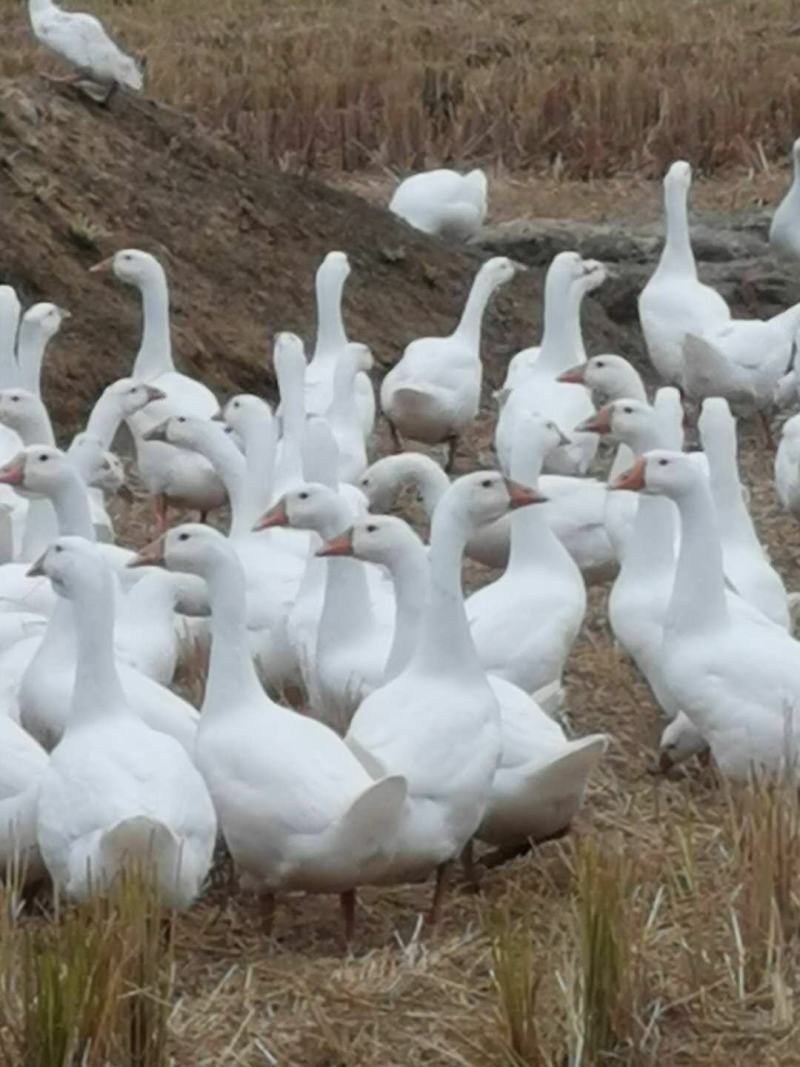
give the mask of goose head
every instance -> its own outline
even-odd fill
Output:
[[[695,755],[705,752],[708,747],[703,737],[684,712],[679,711],[673,720],[667,725],[662,733],[659,744],[658,770],[662,773],[667,773],[675,766],[686,761]]]
[[[510,281],[514,276],[518,269],[515,263],[510,259],[506,257],[493,257],[483,264],[479,272],[479,276],[486,279],[494,289]]]
[[[151,281],[165,279],[164,269],[154,255],[137,249],[124,249],[119,251],[112,256],[89,268],[91,272],[111,273],[123,282],[140,288]]]
[[[252,394],[239,394],[229,400],[219,416],[215,416],[212,421],[222,421],[241,437],[245,436],[251,426],[266,422],[272,422],[272,410],[267,402]]]
[[[287,526],[298,529],[309,530],[321,530],[334,514],[347,509],[350,514],[349,506],[336,490],[320,483],[307,482],[300,485],[286,494],[255,523],[253,530],[257,531],[280,526]]]
[[[354,359],[358,371],[369,372],[374,366],[374,358],[371,350],[368,345],[360,342],[348,342],[347,347]]]
[[[583,261],[583,276],[581,282],[585,293],[592,292],[601,286],[609,276],[609,269],[600,261],[587,259]]]
[[[63,485],[78,476],[76,468],[64,452],[52,446],[34,445],[24,449],[8,462],[0,468],[0,484],[10,485],[23,496],[46,497],[54,496]]]
[[[151,384],[132,378],[121,378],[104,389],[103,396],[114,400],[122,417],[127,419],[151,403],[166,399],[166,395],[162,390]]]
[[[636,451],[645,451],[650,447],[649,438],[657,428],[657,418],[653,408],[645,402],[634,399],[619,399],[606,404],[593,416],[575,427],[577,432],[587,432],[609,435],[629,445]]]
[[[211,527],[201,524],[187,523],[173,528],[160,538],[147,545],[128,563],[127,567],[162,566],[171,571],[193,574],[206,579],[222,559],[235,558],[235,554],[226,537]]]
[[[681,453],[658,448],[638,457],[631,468],[612,484],[609,489],[639,491],[649,494],[661,495],[677,500],[691,493],[706,480],[702,467],[691,454]]]
[[[333,279],[339,280],[343,283],[349,276],[351,269],[348,257],[343,251],[330,251],[324,258],[318,269],[318,274]]]
[[[459,478],[453,482],[437,506],[437,510],[447,498],[456,513],[471,531],[494,522],[511,510],[537,503],[545,502],[546,498],[536,491],[520,485],[506,478],[497,471],[479,471]]]
[[[125,487],[126,482],[124,466],[120,458],[113,452],[106,450],[102,456],[99,476],[90,484],[108,493],[120,493]]]
[[[72,317],[71,312],[50,302],[43,302],[32,305],[23,315],[23,322],[38,329],[48,340],[58,332],[64,322]]]
[[[396,554],[408,546],[411,541],[418,547],[423,547],[419,537],[405,521],[395,516],[379,515],[367,517],[357,522],[341,535],[328,541],[316,552],[317,556],[325,557],[338,556],[348,556],[380,565],[387,565]]]
[[[692,178],[692,167],[687,161],[679,160],[672,163],[667,172],[664,179],[665,186],[671,186],[688,190],[691,184]]]
[[[397,491],[411,476],[410,471],[406,477],[404,454],[400,453],[396,456],[383,457],[368,467],[359,480],[358,487],[364,493],[370,509],[379,512],[386,512],[392,507]]]
[[[592,392],[611,400],[626,396],[628,389],[634,377],[638,386],[639,376],[627,359],[613,354],[606,354],[593,357],[586,362],[571,368],[559,375],[557,380],[564,383],[582,384]]]
[[[106,451],[101,440],[93,434],[84,432],[75,435],[66,456],[79,472],[86,485],[115,492],[124,480],[121,463],[113,454]],[[118,470],[121,476],[119,482],[115,482],[115,474]],[[114,464],[108,459],[113,456]]]
[[[49,578],[55,592],[64,598],[71,598],[79,587],[111,582],[110,569],[95,544],[83,538],[75,536],[62,536],[52,543],[35,563],[29,569],[27,573],[29,577],[45,577]]]
[[[145,432],[142,436],[144,441],[155,442],[163,442],[188,449],[197,450],[198,443],[208,438],[213,434],[225,434],[226,428],[217,420],[210,420],[184,415],[172,415]]]
[[[33,393],[21,388],[14,387],[0,390],[0,423],[16,431],[24,438],[28,430],[38,426],[43,419],[47,420],[47,412],[43,401]]]
[[[585,275],[585,264],[580,254],[574,251],[564,251],[557,254],[551,262],[547,272],[546,281],[546,286],[552,291],[553,287],[567,289],[574,283],[582,282]]]

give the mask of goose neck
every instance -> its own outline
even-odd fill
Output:
[[[698,482],[676,499],[681,521],[681,540],[675,580],[665,626],[678,632],[710,632],[724,625],[728,620],[725,590],[722,549],[709,487]]]
[[[19,385],[37,397],[41,396],[41,375],[44,356],[48,338],[44,334],[37,323],[30,323],[23,317],[20,323],[17,350],[17,380]]]
[[[250,514],[236,522],[237,533],[244,532],[241,528],[244,522],[248,522],[248,531],[252,526],[253,522],[267,509],[272,499],[275,476],[275,463],[277,442],[275,425],[271,417],[255,420],[246,428],[244,436],[248,507]],[[239,518],[235,514],[234,521]]]
[[[347,345],[347,337],[344,326],[341,307],[345,276],[340,272],[327,271],[324,264],[317,272],[315,285],[317,306],[317,333],[313,361],[317,362],[333,360],[339,351]]]
[[[110,448],[123,417],[118,404],[113,396],[103,393],[92,408],[86,426],[86,431],[99,439],[106,450]]]
[[[20,315],[20,306],[14,290],[9,286],[0,286],[0,389],[10,388],[19,384],[16,350]]]
[[[248,535],[258,514],[253,498],[246,460],[236,446],[228,437],[218,430],[216,424],[211,424],[211,432],[195,441],[194,446],[200,454],[206,458],[223,484],[229,499],[231,518],[230,537],[236,537]]]
[[[79,536],[93,542],[96,538],[92,522],[87,490],[77,471],[70,470],[66,476],[59,480],[50,498],[57,520],[59,536]]]
[[[71,711],[67,727],[85,722],[129,712],[118,674],[114,649],[114,595],[111,572],[106,565],[93,570],[92,577],[76,589],[72,599],[73,610],[72,614],[76,640],[76,669]]]
[[[421,543],[414,542],[395,553],[387,562],[395,594],[395,614],[393,639],[385,667],[384,682],[388,682],[402,672],[411,660],[417,641],[426,601],[429,581],[429,566],[426,552]]]
[[[249,650],[247,631],[246,585],[244,571],[237,558],[232,555],[228,558],[219,560],[206,576],[211,613],[211,649],[201,723],[216,715],[225,716],[230,706],[257,700],[266,703],[267,699],[260,684]]]
[[[717,427],[703,436],[704,449],[709,463],[711,494],[717,513],[721,532],[760,547],[743,497],[737,464],[735,430],[732,424],[728,427]]]
[[[497,285],[493,276],[485,271],[479,271],[473,282],[459,322],[453,334],[453,338],[457,339],[474,350],[475,354],[479,355],[483,317],[489,300]]]
[[[427,600],[412,661],[413,667],[421,672],[437,674],[458,672],[461,678],[483,676],[465,612],[461,576],[462,561],[468,535],[467,524],[446,498],[439,505],[433,517],[429,555],[430,576]]]
[[[664,189],[664,201],[666,221],[666,234],[664,247],[657,270],[663,273],[678,272],[682,275],[690,275],[693,279],[697,277],[696,265],[691,244],[688,215],[688,188],[681,183],[667,180]]]
[[[575,340],[580,337],[580,309],[583,293],[582,286],[569,284],[559,271],[550,269],[546,278],[545,285],[542,340],[538,359],[535,365],[537,373],[555,374],[567,368],[575,362]]]
[[[619,578],[620,583],[631,581],[649,583],[655,575],[674,569],[674,546],[677,515],[673,501],[657,497],[644,495],[639,500],[632,532],[622,559]]]
[[[147,380],[174,370],[171,344],[168,283],[162,268],[158,265],[139,285],[142,301],[143,325],[141,343],[132,371],[133,377]]]
[[[45,407],[42,403],[36,410],[27,413],[25,418],[20,420],[15,428],[24,446],[37,445],[55,445],[55,437],[50,419]]]

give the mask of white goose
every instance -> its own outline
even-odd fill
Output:
[[[438,169],[412,175],[399,183],[390,200],[389,211],[403,219],[414,228],[428,234],[445,236],[464,241],[475,235],[482,225],[487,213],[487,179],[483,170],[475,169],[464,175],[452,170]]]
[[[342,894],[348,941],[352,935],[355,887],[379,875],[391,856],[405,798],[404,778],[394,775],[375,781],[333,731],[315,720],[274,703],[262,690],[246,647],[245,577],[234,551],[223,536],[208,527],[187,524],[174,529],[140,555],[144,563],[164,562],[168,568],[197,574],[207,581],[212,609],[211,656],[195,757],[214,799],[225,840],[238,869],[263,896],[266,922],[271,923],[275,892],[293,890]]]
[[[647,402],[647,394],[641,376],[634,366],[625,358],[615,354],[605,354],[595,356],[564,371],[558,377],[558,381],[568,383],[584,385],[590,392],[594,403],[602,405],[617,399],[635,399],[643,402]]]
[[[41,377],[44,357],[48,344],[60,329],[64,321],[71,317],[70,312],[51,303],[40,303],[34,305],[27,310],[20,321],[17,342],[17,380],[11,384],[18,385],[41,397]]]
[[[606,280],[607,270],[603,264],[594,260],[583,260],[583,277],[573,286],[569,277],[563,275],[558,282],[564,285],[563,300],[559,301],[563,311],[563,317],[551,322],[550,331],[558,329],[558,344],[562,349],[563,367],[584,364],[587,358],[581,327],[580,315],[584,297],[597,288]],[[535,367],[542,349],[540,345],[524,349],[516,353],[510,360],[503,387],[496,396],[501,403],[505,401],[509,392],[522,382]]]
[[[512,516],[510,558],[506,570],[499,579],[475,592],[467,599],[466,610],[472,636],[481,664],[486,671],[515,684],[532,696],[548,686],[560,691],[565,662],[581,627],[586,607],[586,592],[580,570],[548,524],[539,507],[529,507]],[[537,489],[542,465],[547,452],[562,443],[562,436],[554,425],[540,416],[529,414],[517,420],[511,472],[516,483]]]
[[[90,14],[64,11],[51,0],[28,0],[28,10],[34,35],[40,43],[78,69],[68,80],[84,85],[95,99],[106,102],[118,86],[137,92],[143,88],[143,74],[137,62],[118,47],[108,34],[100,21]],[[99,89],[93,90],[84,84],[87,79]]]
[[[407,346],[401,358],[385,377],[380,390],[381,406],[399,446],[398,435],[434,445],[445,442],[448,446],[448,470],[452,467],[459,436],[472,424],[478,413],[482,380],[482,366],[480,350],[482,320],[489,299],[499,286],[510,280],[515,271],[514,263],[503,257],[496,257],[484,263],[476,275],[459,324],[449,337],[416,339]]]
[[[666,219],[666,239],[657,267],[639,297],[639,316],[650,359],[657,372],[666,383],[681,385],[683,376],[683,344],[686,333],[701,334],[708,328],[724,325],[731,317],[727,303],[714,289],[699,282],[691,243],[687,210],[687,201],[692,174],[689,162],[677,161],[672,164],[664,179],[664,204]]]
[[[344,252],[334,251],[326,255],[316,274],[317,332],[315,346],[305,379],[305,405],[310,414],[324,415],[332,400],[334,375],[339,355],[346,348],[357,358],[358,366],[355,382],[355,398],[363,437],[368,437],[374,426],[376,407],[374,388],[367,373],[373,365],[371,352],[366,345],[349,342],[342,317],[342,297],[344,285],[351,271],[348,258]]]
[[[794,761],[800,733],[800,645],[780,628],[729,608],[726,595],[722,550],[710,488],[703,470],[687,455],[657,449],[644,455],[617,484],[622,488],[666,495],[677,504],[681,522],[681,541],[675,582],[665,622],[663,650],[663,673],[681,708],[708,743],[715,761],[725,776],[745,780],[756,767],[774,773],[783,768],[787,755]]]
[[[500,762],[495,774],[486,813],[477,834],[480,839],[504,848],[547,838],[566,828],[581,802],[589,774],[607,745],[607,737],[600,735],[569,742],[560,727],[531,700],[514,698],[514,687],[487,676],[500,706],[502,741]],[[394,637],[384,676],[387,682],[405,670],[413,654],[425,608],[429,579],[428,556],[420,539],[405,522],[392,516],[372,516],[358,521],[349,531],[325,545],[319,554],[325,556],[350,556],[386,567],[393,577],[397,607]]]
[[[703,448],[708,461],[711,489],[716,510],[723,551],[725,575],[738,594],[778,626],[788,629],[791,620],[786,590],[780,577],[771,565],[759,540],[746,505],[738,471],[737,456],[736,424],[725,400],[717,397],[707,399],[703,404],[698,424]]]
[[[59,537],[31,572],[49,577],[59,595],[67,600],[74,616],[77,641],[77,658],[74,683],[65,730],[40,780],[37,810],[37,835],[41,852],[53,880],[69,897],[83,899],[113,879],[126,863],[141,861],[153,867],[161,898],[167,906],[186,907],[196,898],[211,867],[217,825],[214,807],[202,777],[178,742],[146,726],[120,679],[113,652],[114,592],[111,572],[95,546],[79,537]]]
[[[537,495],[505,481],[497,472],[478,472],[458,479],[443,496],[434,515],[431,538],[429,590],[415,647],[407,666],[398,675],[366,697],[353,718],[345,741],[373,773],[401,773],[407,780],[408,796],[392,862],[385,881],[401,881],[423,878],[436,868],[437,884],[431,918],[435,919],[450,862],[460,855],[485,816],[501,751],[500,713],[497,699],[480,665],[464,611],[461,583],[461,561],[469,534],[476,526],[493,521],[510,508],[535,503]]]
[[[574,252],[562,252],[555,257],[547,271],[544,294],[544,329],[540,354],[534,365],[511,393],[500,411],[495,434],[495,448],[501,469],[508,472],[515,435],[515,422],[520,415],[529,412],[541,414],[553,420],[570,437],[570,442],[553,451],[549,457],[545,469],[560,474],[586,474],[597,448],[597,435],[570,432],[594,413],[595,409],[586,390],[578,385],[558,381],[558,376],[576,361],[566,313],[571,290],[583,284],[587,269],[580,256]]]
[[[775,211],[770,225],[769,236],[770,247],[780,255],[800,260],[800,137],[793,142],[791,153],[791,160],[793,172],[790,188]]]
[[[284,332],[276,336],[273,361],[280,395],[281,434],[277,444],[273,490],[277,498],[303,479],[303,449],[306,421],[305,388],[306,362],[302,341],[295,334]]]

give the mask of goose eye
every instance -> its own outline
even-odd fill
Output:
[[[11,398],[12,402],[16,403],[17,402],[21,399],[19,395],[13,395]]]
[[[185,423],[186,421],[186,417],[180,416],[179,416],[177,420],[180,423]]]
[[[481,487],[486,488],[491,488],[493,483],[491,479],[486,479],[481,482]]]
[[[669,460],[665,459],[667,458],[663,458],[658,461],[660,467],[661,466],[665,466],[669,464]]]
[[[596,367],[599,368],[603,368],[606,364],[602,361],[597,361],[596,363]]]
[[[63,546],[57,545],[55,547],[55,553],[59,553],[63,552]]]
[[[628,406],[627,406],[623,409],[625,413],[631,414],[634,412],[633,411],[632,407]]]
[[[179,534],[178,539],[180,541],[184,542],[189,540],[190,539],[190,535],[189,534],[184,532],[184,533]]]
[[[49,458],[46,454],[40,454],[39,458],[40,462],[47,462]]]
[[[240,407],[240,402],[237,400],[233,402],[233,406],[236,410],[237,409]]]
[[[369,533],[373,533],[377,531],[377,526],[373,524],[371,524],[366,527],[366,531]]]
[[[298,494],[300,500],[307,500],[309,497],[309,493],[307,492],[302,492]]]

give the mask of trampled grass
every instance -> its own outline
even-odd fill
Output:
[[[756,168],[783,156],[800,128],[800,13],[794,0],[557,0],[454,0],[381,3],[363,0],[95,0],[89,7],[105,18],[121,41],[148,58],[148,94],[169,105],[190,110],[229,134],[254,159],[296,169],[360,170],[366,167],[413,168],[450,162],[482,161],[514,171],[527,169],[580,178],[630,171],[660,174],[666,161],[684,155],[708,173],[736,165]],[[0,48],[0,73],[12,74],[45,61],[29,44],[23,5],[5,1],[3,18],[8,47]]]

